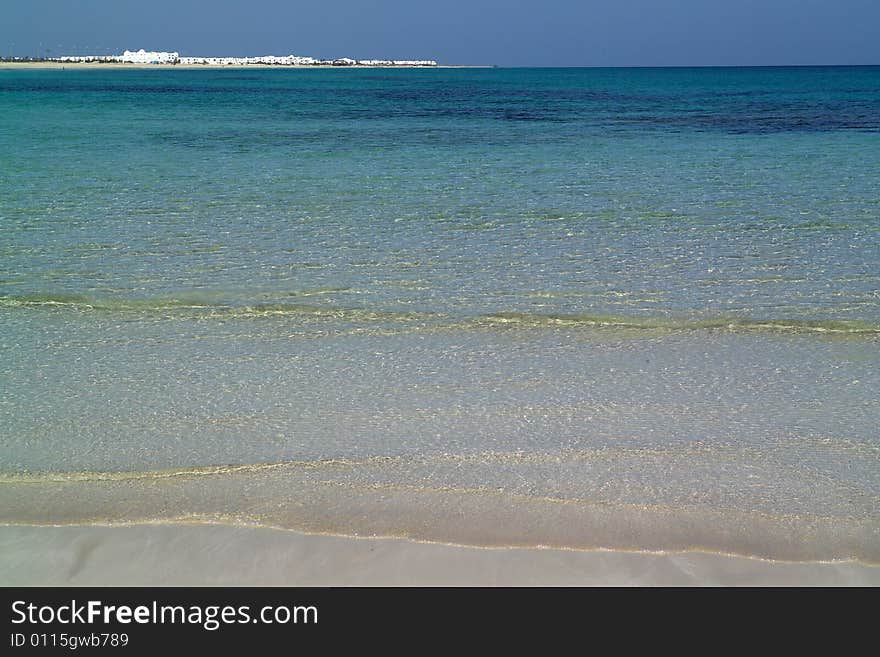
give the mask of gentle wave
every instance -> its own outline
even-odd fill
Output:
[[[34,294],[32,295],[8,296],[0,297],[0,308],[40,308],[66,310],[81,312],[111,312],[170,315],[175,316],[193,316],[200,318],[240,319],[275,316],[305,316],[317,318],[369,321],[394,320],[400,321],[413,320],[437,316],[429,313],[412,313],[315,305],[302,303],[276,302],[265,302],[236,304],[192,299],[151,299],[95,298],[84,295],[68,294]],[[311,296],[315,293],[298,293],[298,296]]]
[[[482,318],[483,322],[510,325],[533,326],[573,326],[616,327],[634,329],[704,330],[711,329],[769,331],[799,331],[829,333],[868,334],[880,334],[880,324],[859,320],[807,320],[790,318],[770,319],[757,319],[725,316],[695,319],[658,316],[629,316],[590,314],[551,314],[508,312],[488,315]]]
[[[445,465],[460,467],[470,464],[557,465],[563,462],[597,462],[634,456],[641,457],[686,457],[690,459],[702,456],[717,460],[741,454],[744,448],[731,443],[721,443],[711,446],[700,443],[685,443],[680,445],[647,447],[641,446],[606,446],[589,449],[581,448],[569,448],[547,451],[511,451],[495,450],[458,453],[454,452],[432,452],[417,454],[381,454],[358,457],[344,457],[272,461],[231,464],[217,464],[148,470],[91,471],[85,470],[49,471],[0,471],[0,484],[34,484],[88,482],[114,482],[206,477],[298,470],[305,471],[375,467],[418,466],[439,467]],[[825,450],[834,449],[873,458],[880,457],[880,445],[846,438],[794,435],[777,437],[768,447],[781,448],[794,445],[801,448],[811,446]]]
[[[372,457],[367,459],[310,461],[173,469],[149,472],[60,473],[2,476],[4,508],[0,516],[0,525],[41,525],[158,523],[179,520],[265,526],[308,532],[361,536],[386,536],[486,547],[553,547],[569,549],[702,550],[794,561],[844,559],[879,564],[876,520],[870,516],[785,509],[777,504],[765,509],[751,504],[707,504],[697,499],[663,498],[652,493],[641,499],[613,498],[547,489],[523,489],[480,479],[436,478],[415,470],[415,478],[383,469],[411,459],[404,457]],[[493,460],[491,455],[437,455],[438,460],[451,459],[450,472],[458,472],[463,464],[455,459]],[[362,477],[364,464],[380,466],[377,476]],[[518,453],[497,453],[497,460],[520,459]],[[549,454],[523,455],[523,459],[550,460]]]
[[[802,332],[857,335],[880,335],[880,323],[863,320],[734,317],[726,316],[691,318],[660,315],[646,316],[632,316],[584,313],[569,314],[510,311],[455,318],[440,312],[400,312],[377,309],[296,303],[268,302],[235,304],[193,299],[148,299],[98,298],[73,294],[33,294],[0,297],[0,309],[39,308],[85,312],[132,313],[202,319],[242,319],[278,316],[368,322],[372,321],[422,323],[430,322],[441,326],[444,320],[453,320],[456,328],[477,327],[566,327],[639,329],[646,330],[708,330]]]

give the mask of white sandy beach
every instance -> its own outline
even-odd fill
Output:
[[[695,552],[660,554],[513,548],[487,549],[414,542],[400,539],[380,539],[317,535],[253,527],[214,525],[149,525],[72,527],[0,526],[0,586],[146,585],[443,586],[563,586],[582,585],[751,586],[796,585],[833,586],[880,586],[880,568],[850,562],[828,563],[786,563]]]

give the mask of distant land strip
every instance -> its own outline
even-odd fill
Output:
[[[389,67],[438,67],[436,60],[415,60],[353,59],[345,57],[328,59],[291,55],[278,56],[270,55],[251,57],[209,57],[181,56],[178,52],[148,51],[141,49],[137,51],[126,50],[120,55],[68,55],[56,57],[9,57],[0,59],[4,63],[108,64],[150,65],[213,66],[280,66]]]

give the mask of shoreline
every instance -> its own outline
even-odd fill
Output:
[[[14,70],[18,69],[27,70],[40,69],[57,70],[151,70],[234,70],[251,69],[255,70],[270,69],[329,69],[352,70],[409,69],[474,69],[495,68],[489,65],[448,65],[426,66],[407,66],[403,65],[371,66],[297,65],[270,64],[224,65],[199,64],[195,65],[171,64],[150,64],[94,62],[90,63],[74,62],[15,62],[1,61],[0,70]]]
[[[703,552],[630,552],[611,550],[563,550],[551,548],[484,548],[419,542],[398,538],[350,537],[257,527],[216,524],[143,524],[126,525],[0,526],[0,549],[6,557],[0,569],[0,586],[149,585],[440,586],[880,586],[880,567],[851,562],[782,562]]]

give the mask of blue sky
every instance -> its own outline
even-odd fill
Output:
[[[0,18],[0,55],[106,54],[128,48],[177,50],[186,55],[227,55],[296,54],[323,57],[431,58],[447,64],[492,64],[504,66],[786,65],[791,64],[880,64],[880,0],[532,0],[371,0],[79,0],[4,0]]]

